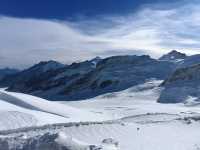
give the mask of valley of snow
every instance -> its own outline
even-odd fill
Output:
[[[97,145],[103,150],[200,150],[200,108],[197,103],[190,102],[186,104],[161,104],[156,102],[162,89],[158,86],[163,81],[157,80],[152,80],[145,83],[120,92],[111,93],[99,96],[91,99],[80,101],[51,102],[40,98],[24,94],[11,92],[7,92],[3,90],[0,91],[0,140],[8,139],[9,146],[14,149],[16,145],[20,145],[24,139],[37,138],[39,135],[58,133],[59,137],[55,140],[60,144],[66,146],[70,146],[69,150],[90,150],[88,145]],[[115,146],[111,144],[103,143],[102,140],[112,138],[120,144]],[[67,125],[67,123],[76,123],[73,125]],[[46,127],[43,126],[48,124],[52,124]],[[87,124],[82,123],[87,122]]]

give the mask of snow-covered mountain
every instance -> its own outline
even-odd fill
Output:
[[[26,93],[51,100],[75,100],[91,98],[106,93],[123,90],[138,84],[141,84],[152,78],[160,79],[166,81],[161,85],[166,88],[162,93],[159,102],[169,101],[170,102],[174,100],[167,100],[165,93],[170,93],[168,89],[176,88],[176,82],[170,82],[178,75],[179,79],[177,81],[182,80],[182,76],[190,76],[186,70],[190,70],[191,65],[194,71],[190,72],[197,77],[198,67],[194,66],[200,64],[200,55],[187,56],[184,54],[174,50],[169,53],[162,56],[159,60],[153,59],[148,56],[115,56],[102,59],[99,56],[91,60],[77,63],[73,63],[70,65],[64,65],[54,61],[42,62],[30,68],[16,74],[4,77],[2,81],[0,81],[0,85],[4,85],[9,86],[8,91],[13,91]],[[185,80],[178,84],[185,87],[186,82]],[[185,94],[186,97],[196,96],[194,94]],[[178,100],[175,96],[176,102],[182,101],[184,100]],[[177,96],[172,91],[171,95]],[[191,81],[197,83],[197,79]],[[184,93],[180,95],[184,98]],[[191,92],[183,92],[185,93],[192,93]],[[182,74],[178,74],[180,71]],[[197,92],[198,88],[195,88]],[[189,89],[183,89],[187,91]]]
[[[63,67],[56,70],[51,70],[44,72],[40,73],[38,77],[34,75],[36,71],[28,70],[29,78],[27,79],[23,76],[23,72],[20,76],[22,80],[17,79],[17,81],[12,82],[8,89],[10,91],[15,91],[20,92],[27,93],[52,100],[72,100],[85,99],[96,96],[101,94],[110,92],[123,90],[135,85],[143,83],[147,80],[153,78],[161,79],[165,79],[168,75],[172,73],[177,64],[169,61],[161,61],[153,59],[148,56],[144,55],[145,56],[115,56],[103,59],[98,57],[89,61],[86,61],[78,63],[74,63],[68,66]]]
[[[186,54],[179,52],[175,50],[173,50],[168,53],[160,57],[159,60],[165,61],[178,62],[179,62],[185,59],[187,56]]]
[[[200,68],[199,55],[184,57],[179,61],[153,59],[148,56],[115,56],[103,59],[97,58],[91,60],[69,65],[60,65],[55,62],[44,62],[18,73],[14,76],[8,76],[4,79],[13,77],[13,81],[8,90],[24,92],[55,100],[82,99],[79,101],[49,101],[45,99],[25,94],[14,92],[8,92],[1,88],[0,93],[0,150],[134,150],[200,150],[199,140],[200,134],[200,109],[199,105],[200,91]],[[172,104],[165,104],[163,103],[174,103]],[[92,97],[89,99],[85,98]]]
[[[135,86],[123,91],[110,93],[86,100],[82,101],[74,101],[50,102],[43,99],[28,95],[19,93],[1,91],[0,100],[1,104],[0,111],[2,113],[0,121],[0,150],[134,150],[175,150],[179,149],[184,150],[198,150],[200,146],[199,142],[200,132],[199,120],[200,106],[189,107],[181,104],[162,104],[155,102],[163,88],[157,86],[163,81],[157,80],[150,80],[143,84]],[[24,108],[25,104],[32,107]],[[9,114],[5,116],[2,114]]]
[[[6,76],[0,80],[0,86],[3,87],[8,87],[12,85],[14,85],[18,86],[19,89],[23,89],[24,88],[26,84],[31,83],[33,84],[36,83],[42,79],[44,79],[51,75],[53,75],[57,72],[54,71],[62,68],[66,66],[58,62],[54,61],[43,61],[45,62],[41,62],[29,68],[15,74]]]
[[[135,85],[143,83],[147,80],[152,78],[161,79],[165,79],[172,71],[176,64],[169,62],[161,62],[144,55],[145,56],[115,56],[104,59],[100,62],[94,70],[86,74],[76,81],[71,84],[60,93],[66,97],[66,98],[71,100],[75,99],[85,99],[106,93],[111,92],[123,90]]]
[[[69,85],[78,80],[84,75],[90,72],[95,69],[97,64],[97,63],[101,60],[96,58],[90,61],[86,61],[78,63],[72,63],[71,65],[67,65],[65,66],[61,65],[59,68],[55,68],[47,70],[42,69],[44,65],[40,65],[41,63],[38,65],[34,66],[29,69],[24,71],[24,72],[19,73],[19,79],[14,78],[15,81],[11,83],[8,89],[10,91],[16,91],[26,93],[30,93],[30,94],[39,96],[44,98],[56,100],[61,98],[66,95],[64,95],[58,94],[60,93],[69,86]],[[35,68],[36,68],[42,71],[36,71]],[[25,78],[24,76],[25,73]]]

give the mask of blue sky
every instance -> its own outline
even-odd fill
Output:
[[[47,60],[52,59],[60,61],[64,63],[70,63],[73,61],[79,61],[92,58],[96,56],[106,57],[113,55],[138,54],[149,54],[153,57],[158,57],[172,49],[176,49],[189,54],[194,54],[199,52],[200,44],[199,45],[200,19],[200,2],[197,0],[144,0],[58,0],[60,1],[52,0],[45,1],[37,0],[1,0],[0,11],[0,67],[11,67],[24,68],[29,66],[42,60]]]
[[[1,0],[0,11],[1,14],[10,16],[21,17],[35,18],[52,19],[57,19],[61,20],[70,19],[74,20],[76,17],[80,15],[90,17],[88,18],[94,17],[100,15],[126,15],[129,13],[133,13],[133,12],[138,10],[139,8],[145,4],[165,3],[174,2],[174,0]]]

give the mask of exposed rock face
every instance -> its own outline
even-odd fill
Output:
[[[186,58],[187,57],[186,54],[178,52],[179,51],[173,50],[172,51],[167,54],[166,54],[159,58],[159,60],[168,61],[177,62]]]
[[[58,93],[62,91],[64,87],[68,86],[68,85],[82,77],[82,75],[83,75],[95,69],[94,64],[94,62],[96,66],[97,64],[100,60],[100,58],[96,58],[91,61],[87,61],[79,63],[74,63],[68,66],[60,65],[59,64],[55,65],[56,63],[55,61],[54,64],[47,62],[42,62],[28,69],[21,72],[16,76],[10,76],[3,80],[0,84],[4,84],[7,80],[13,82],[9,82],[8,86],[9,86],[8,90],[11,91],[15,91],[20,92],[27,93],[50,99],[55,99],[57,100],[57,96],[55,97]]]
[[[64,89],[61,94],[66,95],[70,99],[83,99],[93,97],[104,93],[123,90],[132,86],[143,83],[147,80],[153,78],[161,79],[165,79],[172,71],[175,65],[169,62],[163,62],[152,59],[148,56],[114,56],[116,57],[111,57],[103,60],[98,64],[96,69],[90,72],[74,82]]]
[[[196,64],[198,65],[193,65],[188,67],[182,68],[177,69],[169,78],[162,83],[162,85],[165,89],[162,92],[158,101],[158,102],[167,103],[172,103],[183,102],[189,98],[190,97],[195,97],[196,101],[198,101],[200,97],[200,64]]]
[[[144,55],[145,56],[115,56],[104,59],[98,58],[92,60],[79,63],[74,63],[68,66],[61,67],[54,69],[40,69],[43,65],[38,65],[34,66],[29,69],[22,72],[16,77],[8,89],[10,91],[14,91],[26,93],[52,100],[74,100],[85,99],[93,97],[102,94],[110,92],[119,91],[130,87],[139,84],[143,83],[151,78],[164,79],[173,71],[177,64],[167,61],[160,61],[153,59],[148,56]]]

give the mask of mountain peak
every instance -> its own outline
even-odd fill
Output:
[[[175,61],[176,62],[184,59],[188,56],[184,53],[182,53],[175,50],[173,50],[168,53],[159,58],[159,60],[168,61]]]
[[[37,69],[43,70],[43,72],[45,72],[49,70],[54,70],[64,67],[64,64],[62,64],[56,61],[50,60],[48,61],[42,61],[35,65],[30,68],[31,70],[34,69],[34,70]]]
[[[94,58],[90,61],[92,61],[101,60],[102,58],[98,56]]]
[[[102,58],[98,56],[89,61],[92,63],[92,67],[95,68],[96,68],[97,64],[102,60]]]

